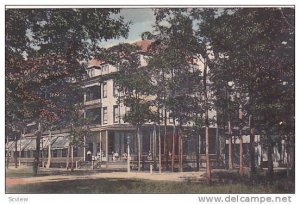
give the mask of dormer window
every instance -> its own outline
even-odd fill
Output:
[[[104,72],[108,72],[109,70],[109,65],[107,64],[103,65],[102,66],[102,71]]]

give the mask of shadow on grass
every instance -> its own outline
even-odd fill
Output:
[[[36,177],[40,177],[58,175],[64,176],[73,175],[90,175],[101,172],[105,172],[104,171],[94,170],[86,170],[88,171],[82,170],[75,170],[71,172],[70,170],[61,169],[57,170],[51,169],[40,169],[37,175],[35,177],[32,172],[32,168],[28,167],[26,168],[16,168],[18,169],[11,168],[7,170],[6,171],[6,178],[21,178]],[[105,171],[108,172],[113,172],[111,171]]]
[[[192,193],[199,194],[203,193],[208,194],[231,193],[260,193],[275,193],[279,194],[284,193],[295,193],[295,178],[287,178],[285,171],[279,171],[275,172],[273,182],[268,181],[263,171],[258,171],[254,177],[250,178],[246,176],[239,176],[238,171],[219,170],[212,173],[212,180],[211,184],[207,185],[205,178],[197,179],[193,177],[185,177],[183,182],[167,181],[159,181],[136,179],[123,179],[101,178],[94,179],[86,178],[87,179],[61,180],[53,179],[53,181],[49,182],[31,184],[17,185],[11,186],[6,188],[6,193],[32,193],[36,194],[40,193],[47,194],[70,194],[74,193],[91,194],[120,194],[143,193],[149,194],[153,193],[157,194],[162,193],[174,193],[178,194],[183,193]],[[90,171],[76,170],[73,172],[63,170],[45,169],[40,170],[38,177],[54,175],[90,175],[100,171]],[[19,178],[32,177],[32,169],[28,168],[22,169],[9,169],[6,173],[6,178]]]
[[[237,171],[222,171],[213,173],[212,179],[214,183],[223,184],[240,184],[249,186],[254,188],[257,186],[263,186],[266,188],[270,188],[274,189],[280,193],[295,193],[295,177],[292,177],[288,178],[285,170],[282,170],[274,172],[274,175],[272,180],[270,181],[267,176],[265,171],[261,170],[257,170],[256,174],[251,177],[249,175],[245,174],[244,176],[240,176]]]
[[[156,193],[154,194],[165,193],[175,194],[188,193],[195,193],[199,194],[203,193],[208,194],[233,193],[292,193],[284,191],[276,186],[267,186],[259,184],[255,185],[248,185],[244,183],[233,183],[229,184],[215,183],[208,185],[203,183],[189,182],[156,181],[132,179],[94,179],[74,180],[50,182],[44,183],[21,185],[9,187],[6,189],[6,193],[20,193],[24,194],[28,193],[59,194],[70,194],[74,193],[91,194],[121,194],[144,193],[149,194]]]

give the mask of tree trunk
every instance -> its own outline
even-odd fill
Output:
[[[51,164],[51,155],[52,157],[51,153],[51,149],[52,139],[51,130],[49,130],[49,135],[48,142],[49,140],[48,151],[48,158],[46,168],[49,169]]]
[[[220,146],[220,142],[219,131],[218,122],[216,122],[216,152],[217,164],[219,168],[221,165],[221,158],[220,154],[221,156],[220,151],[221,151],[220,148],[221,150]],[[218,121],[217,115],[216,117],[216,121]]]
[[[207,179],[210,184],[211,181],[211,170],[209,154],[209,131],[208,133],[209,128],[208,111],[209,110],[208,103],[207,83],[207,62],[204,63],[203,79],[204,91],[205,109],[205,132],[206,150],[206,173]]]
[[[176,131],[175,120],[173,117],[173,128],[172,143],[172,147],[171,162],[171,171],[174,172],[174,165],[175,149],[175,137]]]
[[[165,94],[164,97],[164,149],[165,163],[165,167],[167,171],[169,167],[168,154],[167,148],[169,150],[169,147],[168,148],[166,140],[167,136],[167,110],[165,104]]]
[[[210,183],[211,179],[211,169],[210,164],[209,149],[209,131],[208,133],[209,128],[207,125],[205,128],[206,147],[206,173],[207,179]]]
[[[200,161],[200,143],[199,145],[200,141],[200,137],[199,139],[200,135],[201,134],[197,135],[196,133],[197,141],[196,148],[197,146],[196,151],[196,161],[197,165],[196,163],[197,167],[196,170],[199,171],[200,169],[200,163],[199,165]]]
[[[161,147],[162,149],[161,144],[161,138],[160,127],[160,123],[158,128],[159,134],[158,132],[159,136],[158,134],[159,146],[159,173],[163,172],[162,171],[162,156]]]
[[[38,173],[39,164],[40,152],[40,141],[42,136],[43,130],[42,132],[41,122],[39,122],[38,125],[38,130],[36,138],[36,150],[34,159],[33,168],[33,174],[35,177]]]
[[[14,146],[15,144],[14,150],[15,148],[14,154],[14,158],[15,168],[18,168],[18,157],[17,144],[18,140],[16,132],[14,133],[15,135],[15,139],[14,137],[15,141],[15,142]]]
[[[71,148],[71,170],[73,173],[74,169],[74,148],[72,144],[70,148]]]
[[[268,135],[269,140],[268,143],[268,177],[270,182],[274,181],[273,180],[274,171],[273,170],[273,146],[272,142],[270,138],[270,135]]]
[[[138,148],[138,172],[140,172],[141,158],[141,142],[140,133],[140,129],[138,126],[136,132],[137,136]]]
[[[179,133],[178,141],[179,153],[179,171],[182,172],[183,172],[183,134],[182,127],[180,124]]]
[[[255,136],[253,131],[254,131],[252,127],[253,126],[252,121],[252,117],[251,115],[249,116],[249,120],[248,124],[249,122],[250,138],[250,174],[252,178],[254,176],[256,172],[255,159],[255,151],[254,142]],[[249,99],[249,101],[251,100],[251,96]],[[251,102],[249,102],[250,103],[251,105]]]
[[[9,164],[9,157],[10,159],[9,154],[10,153],[8,148],[7,147],[6,158],[6,167],[8,170]],[[9,143],[9,139],[7,134],[6,138],[7,136],[7,146]]]
[[[239,137],[240,141],[239,148],[239,172],[240,176],[243,176],[244,172],[243,171],[243,143],[242,128],[242,123],[243,113],[240,105],[239,112],[239,123],[240,121],[239,128]]]
[[[228,169],[231,170],[233,169],[232,152],[232,137],[231,126],[231,122],[229,117],[228,122]]]
[[[66,170],[70,169],[69,168],[70,159],[70,155],[71,151],[70,152],[71,146],[69,143],[67,150],[67,156],[66,160],[67,158],[66,163]]]
[[[293,171],[295,167],[295,158],[294,153],[295,149],[291,143],[290,139],[288,139],[286,143],[287,143],[286,147],[287,155],[287,177],[290,178],[293,176]]]
[[[239,154],[240,152],[239,157],[239,161],[240,159],[239,164],[240,162],[239,167],[239,173],[242,177],[244,172],[243,171],[243,138],[241,133],[241,129],[240,131],[240,138],[239,151],[240,149]]]

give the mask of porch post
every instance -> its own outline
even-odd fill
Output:
[[[102,162],[102,140],[101,131],[99,131],[99,139],[100,153],[100,162]]]
[[[84,150],[83,155],[84,161],[86,161],[86,137],[84,134],[84,141],[83,152]]]
[[[106,158],[108,162],[108,130],[106,130]]]

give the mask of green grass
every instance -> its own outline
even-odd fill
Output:
[[[35,176],[38,177],[48,176],[55,175],[88,175],[93,174],[97,171],[90,171],[92,170],[87,171],[81,170],[74,170],[73,172],[69,171],[71,170],[67,171],[64,169],[59,169],[61,170],[55,169],[49,169],[51,170],[44,169],[40,169],[38,173],[39,174]],[[33,177],[33,172],[32,167],[16,168],[11,167],[8,169],[6,169],[6,178],[24,178]]]
[[[230,184],[219,184],[217,183],[209,185],[203,183],[185,182],[158,181],[154,181],[133,179],[100,179],[93,179],[61,181],[45,183],[18,185],[10,187],[6,189],[6,193],[41,193],[45,194],[50,193],[60,194],[79,193],[95,193],[99,194],[104,193],[120,194],[137,193],[153,193],[157,194],[162,193],[194,193],[199,194],[204,193],[208,194],[213,193],[213,194],[226,193],[292,193],[276,185],[250,185],[242,183]]]
[[[156,181],[136,179],[115,179],[103,178],[93,179],[87,178],[83,180],[79,179],[75,180],[67,180],[50,182],[11,186],[6,188],[6,193],[41,193],[45,194],[49,193],[58,194],[83,193],[108,194],[152,193],[158,194],[161,193],[174,193],[178,194],[183,193],[200,194],[204,193],[206,194],[247,193],[275,193],[279,194],[284,193],[295,193],[295,180],[293,179],[288,180],[283,173],[276,174],[272,184],[269,183],[263,174],[258,174],[255,179],[251,180],[247,177],[240,177],[237,172],[224,171],[219,171],[213,172],[213,182],[209,185],[204,181],[198,181],[188,180],[180,182],[170,181]],[[82,171],[80,170],[72,172],[63,170],[41,170],[38,176],[57,175],[88,175],[96,172],[91,171]],[[6,171],[6,177],[11,178],[32,177],[32,168],[16,169],[13,168]]]

